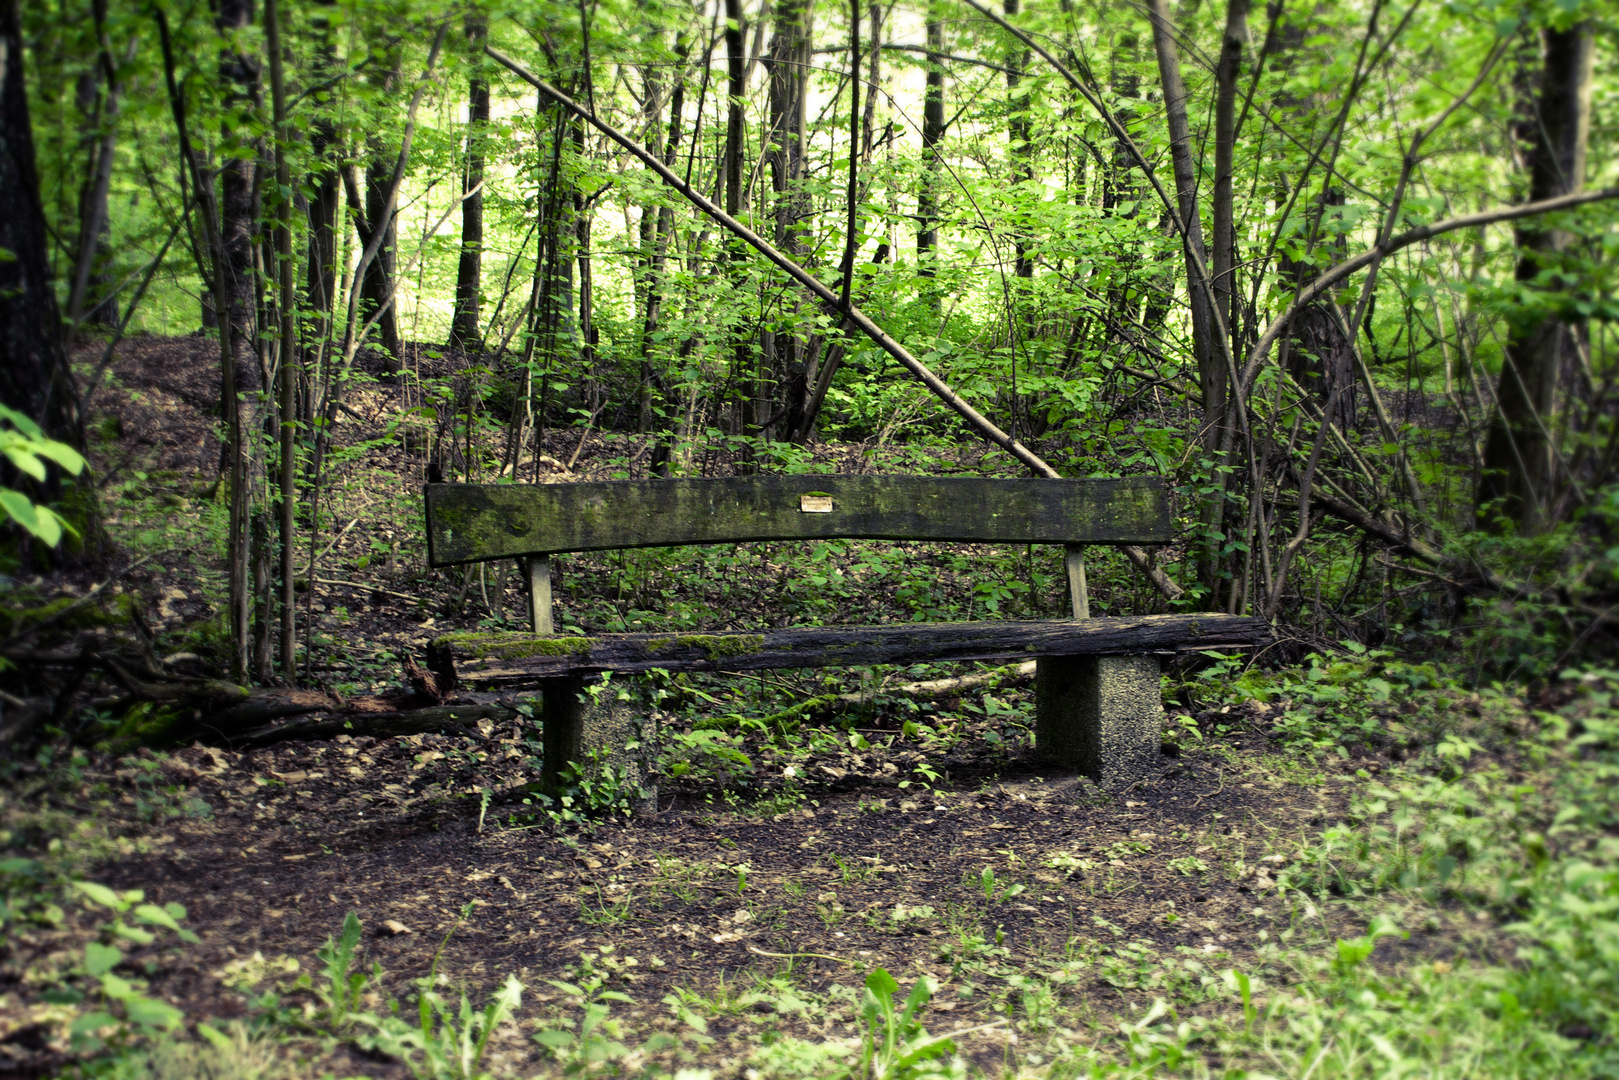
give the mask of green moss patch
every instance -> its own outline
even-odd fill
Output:
[[[682,635],[648,640],[645,647],[649,655],[688,649],[702,652],[708,659],[718,660],[762,651],[764,644],[763,634],[746,635]]]
[[[463,632],[448,634],[436,640],[435,644],[469,656],[486,659],[514,660],[538,657],[562,657],[587,655],[591,648],[591,639],[583,637],[539,637],[524,634]]]

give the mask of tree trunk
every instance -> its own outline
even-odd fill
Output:
[[[1213,245],[1211,274],[1214,295],[1235,349],[1237,340],[1235,267],[1236,253],[1233,182],[1237,89],[1248,32],[1249,0],[1228,0],[1227,18],[1216,72],[1215,171],[1211,211]],[[1226,406],[1227,374],[1223,363],[1211,363],[1200,367],[1206,446],[1217,449]]]
[[[92,77],[91,100],[80,104],[90,106],[85,109],[86,130],[93,164],[85,180],[79,202],[79,223],[78,250],[68,304],[67,348],[71,350],[72,326],[82,320],[106,327],[118,324],[116,302],[90,303],[90,294],[104,286],[104,267],[109,256],[109,225],[108,198],[115,158],[117,126],[123,83],[115,77],[113,56],[106,29],[106,0],[94,0],[93,7],[98,47],[96,70],[99,77]],[[94,89],[97,84],[103,89],[100,94]],[[131,42],[130,57],[135,49]]]
[[[390,372],[398,370],[403,354],[399,335],[396,306],[392,303],[395,287],[395,259],[397,247],[396,213],[390,211],[389,200],[397,154],[391,151],[380,137],[373,135],[367,139],[368,160],[365,181],[365,218],[372,231],[383,230],[384,238],[363,278],[364,317],[368,319],[378,310],[384,311],[376,327]],[[399,80],[400,57],[396,46],[384,59],[375,78],[379,93],[385,99],[393,92]]]
[[[1031,131],[1026,95],[1019,95],[1018,90],[1029,58],[1027,49],[1013,52],[1008,61],[1009,69],[1005,76],[1009,99],[1008,150],[1012,166],[1011,182],[1014,189],[1029,198],[1038,198],[1030,189],[1033,177]],[[1033,262],[1028,253],[1029,241],[1027,229],[1022,221],[1014,223],[1015,275],[1021,280],[1033,279]],[[1020,14],[1020,0],[1004,0],[1003,8],[1006,18],[1013,19]],[[1014,199],[1014,218],[1023,218],[1022,205]]]
[[[1550,438],[1557,386],[1578,352],[1580,327],[1555,316],[1514,324],[1506,346],[1496,394],[1499,408],[1485,441],[1483,473],[1476,503],[1488,526],[1494,518],[1515,523],[1526,532],[1535,532],[1552,523],[1557,514],[1552,496],[1556,481],[1556,447]],[[1578,192],[1583,187],[1590,116],[1594,48],[1591,23],[1583,22],[1566,29],[1542,32],[1542,66],[1539,86],[1528,117],[1517,126],[1530,174],[1530,201]],[[1527,287],[1558,260],[1570,243],[1570,235],[1532,218],[1518,227],[1517,282]],[[1496,514],[1486,512],[1493,502]]]
[[[222,378],[222,406],[230,431],[226,444],[230,522],[228,550],[228,624],[232,679],[246,682],[253,648],[250,639],[253,604],[253,538],[249,534],[250,496],[261,460],[252,449],[259,446],[260,394],[264,388],[256,345],[257,293],[254,266],[254,247],[257,231],[256,190],[257,141],[245,119],[254,111],[260,76],[256,59],[238,49],[237,38],[252,22],[252,0],[224,0],[217,9],[216,27],[223,39],[217,70],[227,93],[221,139],[229,151],[220,172],[220,236],[224,293],[220,332],[229,342],[230,372]]]
[[[342,200],[342,188],[339,132],[325,109],[318,110],[310,127],[310,158],[313,167],[309,179],[307,266],[305,279],[306,303],[312,316],[305,339],[304,363],[307,370],[313,370],[329,337],[338,288],[338,245],[337,222]],[[338,71],[328,17],[317,12],[312,17],[314,44],[314,79],[332,79]],[[322,6],[330,6],[334,0],[321,0]]]
[[[228,320],[222,321],[222,331],[230,334],[236,392],[239,400],[264,389],[255,350],[257,314],[254,263],[254,246],[257,234],[255,191],[258,149],[249,124],[242,123],[254,112],[260,74],[257,59],[238,49],[235,35],[245,32],[253,20],[253,0],[221,0],[215,24],[224,39],[219,60],[219,75],[227,93],[222,138],[229,151],[220,170],[220,228],[225,254],[227,295],[222,302]]]
[[[771,172],[775,243],[795,259],[802,260],[804,252],[803,233],[811,209],[802,185],[804,177],[804,136],[807,77],[812,55],[811,30],[813,0],[787,0],[776,10],[776,29],[765,62],[769,80],[770,145],[765,149]],[[801,335],[794,333],[773,334],[775,368],[783,379],[784,428],[790,440],[797,431],[803,416],[811,377],[806,368],[807,350]],[[797,301],[787,301],[796,312]]]
[[[455,307],[449,343],[464,350],[481,350],[480,323],[481,257],[483,242],[483,196],[485,133],[490,116],[490,93],[488,83],[481,75],[482,44],[487,34],[487,23],[480,17],[468,19],[467,34],[476,72],[469,81],[469,113],[466,160],[463,182],[462,219],[462,241],[457,278]]]
[[[926,25],[927,63],[921,139],[923,171],[918,199],[917,263],[919,277],[933,278],[936,274],[941,156],[940,144],[945,134],[944,105],[944,46],[942,0],[930,0]],[[937,290],[929,286],[926,290],[931,303],[937,309],[940,300]]]
[[[741,0],[725,0],[727,70],[728,74],[726,139],[723,166],[726,211],[734,217],[740,214],[744,199],[745,101],[746,83],[744,25]],[[731,399],[729,403],[729,429],[731,434],[740,434],[743,427],[744,397],[741,387],[749,365],[750,349],[747,335],[739,331],[734,342],[731,373],[728,382]],[[737,263],[743,258],[741,245],[733,242],[730,262]],[[739,278],[733,271],[733,282]]]
[[[667,259],[667,250],[674,228],[674,210],[667,205],[649,206],[643,216],[643,234],[647,217],[653,218],[652,234],[649,241],[641,347],[642,369],[638,404],[637,431],[651,431],[655,392],[660,384],[653,362],[656,335],[660,325],[665,287],[664,276]],[[684,31],[677,38],[674,51],[677,60],[676,81],[671,96],[667,136],[661,149],[661,156],[666,165],[673,166],[682,138],[685,97],[685,78],[684,65],[690,49],[690,38]]]
[[[77,396],[60,337],[60,313],[50,273],[45,213],[40,196],[23,66],[24,46],[20,26],[18,0],[0,0],[0,246],[13,257],[0,261],[0,402],[36,421],[48,436],[83,446]]]
[[[291,681],[296,675],[295,646],[296,641],[294,565],[296,487],[295,396],[302,362],[296,332],[295,271],[292,238],[291,172],[286,152],[292,136],[288,121],[278,0],[265,0],[266,38],[270,61],[276,173],[275,234],[277,297],[277,409],[279,416],[278,467],[275,485],[279,555],[276,578],[278,587],[272,606],[279,608],[279,663],[284,678]],[[269,681],[270,657],[267,647],[260,656],[260,681]]]

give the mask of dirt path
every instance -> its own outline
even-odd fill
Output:
[[[1248,968],[1258,944],[1298,925],[1301,913],[1257,894],[1299,833],[1322,823],[1337,782],[1306,786],[1267,779],[1261,753],[1167,759],[1160,779],[1112,798],[1075,777],[1037,773],[1015,760],[970,790],[865,788],[814,792],[801,804],[763,817],[704,806],[701,791],[674,791],[654,811],[568,836],[523,825],[522,807],[494,805],[479,828],[480,799],[464,793],[496,762],[521,754],[521,730],[491,730],[489,742],[432,735],[326,744],[289,744],[242,756],[194,747],[162,766],[192,816],[171,819],[142,854],[102,868],[106,883],[185,904],[205,944],[192,950],[193,979],[163,988],[196,1014],[241,1015],[245,999],[218,976],[259,972],[250,959],[292,957],[303,972],[317,972],[316,950],[353,910],[365,923],[367,960],[383,965],[391,992],[403,998],[468,904],[473,908],[444,947],[439,969],[484,994],[511,973],[531,987],[525,1019],[568,1011],[566,997],[545,980],[598,975],[637,1002],[614,1010],[626,1027],[645,1033],[675,1023],[676,1002],[709,1018],[709,1034],[739,1053],[772,1030],[814,1039],[848,1036],[852,1014],[834,987],[858,986],[866,969],[884,966],[906,987],[926,973],[943,984],[929,1027],[987,1024],[1003,1013],[1014,975],[1041,976],[1063,987],[1061,1002],[1104,1017],[1153,995],[1173,997],[1228,967]],[[537,1049],[518,1040],[529,1024],[507,1030],[516,1060]],[[999,1057],[996,1031],[978,1037],[975,1051]],[[857,755],[881,774],[881,753]]]

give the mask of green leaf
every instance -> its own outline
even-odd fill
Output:
[[[71,446],[54,440],[45,440],[34,444],[31,448],[34,453],[55,462],[72,475],[79,475],[87,463],[82,455]]]
[[[49,507],[39,506],[37,510],[37,525],[32,531],[40,540],[50,547],[55,547],[61,539],[62,531],[61,519]]]
[[[74,882],[73,886],[90,900],[103,905],[116,912],[122,912],[127,906],[117,895],[113,890],[101,884],[92,882]]]
[[[205,1038],[213,1047],[223,1052],[233,1050],[234,1044],[231,1039],[225,1034],[206,1022],[199,1022],[196,1026],[197,1032]]]
[[[147,1027],[168,1030],[176,1027],[184,1020],[184,1014],[178,1009],[162,1001],[142,996],[134,996],[126,1002],[126,1011],[131,1022]]]
[[[899,991],[900,987],[896,980],[884,968],[878,968],[868,973],[865,981],[867,988],[880,997],[890,997]]]
[[[122,951],[115,946],[105,945],[94,941],[87,943],[85,951],[85,964],[87,972],[93,977],[99,978],[112,970],[123,958]]]
[[[139,920],[150,925],[160,926],[177,932],[181,929],[174,917],[162,908],[152,904],[143,904],[136,908],[133,914]]]
[[[557,1030],[545,1030],[536,1033],[533,1037],[534,1041],[553,1049],[560,1050],[565,1049],[573,1044],[575,1036],[572,1032]]]
[[[21,493],[8,488],[0,488],[0,507],[3,507],[9,517],[31,533],[37,533],[38,523],[38,509],[33,502]]]
[[[18,470],[38,481],[44,481],[46,473],[44,465],[27,447],[16,445],[4,447],[4,454]]]
[[[139,944],[149,944],[155,941],[155,935],[149,931],[136,927],[119,924],[113,928],[116,935]]]
[[[109,998],[119,1001],[127,1001],[140,996],[131,982],[110,973],[106,973],[100,976],[103,991]]]
[[[116,1018],[104,1011],[96,1011],[83,1014],[74,1020],[70,1027],[70,1033],[75,1036],[88,1034],[117,1023]]]

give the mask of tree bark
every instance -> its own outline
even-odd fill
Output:
[[[1555,316],[1512,326],[1497,387],[1498,414],[1492,421],[1485,443],[1483,473],[1476,500],[1484,525],[1493,526],[1496,520],[1513,521],[1525,532],[1537,532],[1555,520],[1556,447],[1550,439],[1557,387],[1578,351],[1579,326]],[[1518,126],[1530,175],[1530,200],[1536,201],[1579,192],[1583,188],[1591,108],[1591,88],[1594,51],[1592,25],[1584,21],[1565,30],[1546,29],[1542,34],[1542,65],[1539,85],[1528,117]],[[1518,228],[1517,282],[1528,287],[1556,263],[1572,241],[1569,234],[1533,219]]]
[[[1011,161],[1011,183],[1014,191],[1021,191],[1029,198],[1037,197],[1027,191],[1033,178],[1031,130],[1028,114],[1027,96],[1018,93],[1030,57],[1026,49],[1010,57],[1006,78],[1009,102],[1008,133],[1008,150]],[[1033,262],[1028,253],[1029,241],[1027,228],[1020,222],[1014,225],[1015,260],[1015,276],[1021,280],[1033,279]],[[1002,0],[1005,17],[1012,19],[1020,14],[1020,0]],[[1022,218],[1021,205],[1014,200],[1014,218]]]
[[[481,17],[468,17],[467,34],[474,72],[469,81],[469,116],[462,202],[462,237],[455,296],[455,306],[449,342],[452,346],[467,350],[481,349],[480,320],[481,259],[483,243],[483,197],[485,133],[490,117],[490,93],[488,84],[479,69],[482,61],[482,44],[487,34],[487,22]]]
[[[277,194],[275,203],[277,274],[277,342],[278,368],[277,391],[279,420],[278,467],[276,485],[279,556],[275,604],[279,610],[279,663],[283,677],[290,681],[296,674],[295,648],[296,638],[295,616],[294,547],[297,537],[295,522],[296,488],[296,424],[295,397],[302,359],[296,334],[295,277],[292,236],[291,174],[287,154],[292,135],[288,122],[278,0],[265,0],[265,19],[270,63]],[[267,649],[260,658],[260,681],[268,681],[269,657]]]
[[[45,211],[41,202],[23,64],[25,55],[17,0],[0,0],[0,246],[13,257],[0,261],[0,402],[36,421],[48,436],[83,446],[77,395],[60,337],[61,318],[49,266]]]
[[[367,140],[368,156],[365,180],[365,218],[373,232],[382,231],[382,239],[362,278],[365,319],[381,309],[376,329],[386,357],[387,370],[396,371],[402,361],[402,344],[399,336],[396,305],[391,302],[394,296],[397,241],[393,185],[392,181],[397,155],[391,152],[381,137],[372,134]],[[394,91],[400,77],[400,58],[396,45],[381,62],[375,80],[379,92],[385,99]]]
[[[809,199],[803,188],[805,111],[809,68],[812,57],[811,25],[814,0],[785,0],[776,10],[776,27],[765,62],[769,83],[770,142],[766,150],[771,176],[775,243],[796,260],[803,260],[805,223],[811,213]],[[801,334],[789,332],[773,334],[774,367],[783,379],[784,429],[791,440],[801,425],[812,376],[807,370],[808,348]]]
[[[255,110],[260,76],[258,61],[238,47],[235,36],[246,31],[253,21],[253,0],[222,0],[217,10],[216,26],[223,39],[218,68],[226,94],[222,139],[230,151],[220,169],[220,234],[224,245],[227,295],[222,301],[229,320],[222,321],[222,331],[230,334],[237,403],[227,403],[227,408],[239,407],[243,400],[264,388],[255,346],[257,325],[254,250],[258,229],[255,201],[258,148],[246,120]],[[242,419],[251,428],[251,416]]]
[[[643,237],[647,232],[646,224],[651,218],[651,230],[646,245],[648,251],[641,340],[642,374],[638,400],[637,431],[651,431],[655,396],[661,384],[653,360],[655,341],[661,319],[665,285],[664,279],[668,245],[675,229],[673,207],[649,205],[643,213]],[[682,139],[686,84],[684,66],[690,50],[690,36],[683,31],[677,37],[674,49],[677,75],[670,101],[667,134],[657,152],[666,165],[673,166]]]
[[[937,223],[940,210],[939,195],[942,152],[939,148],[945,134],[944,103],[945,73],[943,63],[944,39],[941,0],[932,0],[929,4],[926,31],[927,48],[922,131],[921,136],[923,170],[918,200],[917,262],[919,277],[935,278],[938,240]],[[936,290],[928,286],[928,296],[935,310],[941,299]]]
[[[312,315],[305,340],[304,360],[306,371],[318,362],[331,331],[331,322],[337,298],[338,274],[338,244],[337,221],[343,195],[342,188],[339,133],[328,112],[318,106],[310,130],[309,154],[312,165],[308,185],[311,189],[307,210],[308,232],[305,301]],[[314,65],[313,78],[320,80],[334,79],[339,69],[331,37],[330,20],[318,10],[312,14]],[[321,7],[330,7],[336,0],[320,0]]]
[[[106,28],[106,0],[94,0],[92,5],[98,46],[96,67],[103,92],[86,113],[86,131],[91,137],[93,166],[81,191],[77,256],[68,304],[67,348],[70,352],[74,325],[82,320],[110,327],[118,323],[116,303],[88,303],[92,289],[103,286],[103,268],[109,256],[108,242],[109,228],[108,199],[114,164],[117,136],[117,123],[124,83],[115,77],[114,62]],[[134,42],[129,49],[133,57]]]
[[[1247,19],[1251,0],[1228,0],[1227,17],[1216,72],[1215,171],[1211,210],[1213,247],[1211,273],[1215,301],[1235,345],[1237,322],[1235,269],[1237,264],[1233,183],[1237,88],[1248,37]],[[1224,363],[1210,363],[1199,367],[1205,430],[1205,446],[1219,448],[1220,425],[1226,408],[1227,376]]]
[[[744,35],[744,19],[741,0],[725,0],[727,76],[727,119],[723,168],[726,211],[734,217],[740,215],[744,201],[744,180],[746,63]],[[743,427],[745,396],[741,388],[749,365],[750,351],[748,335],[740,331],[736,332],[728,385],[731,398],[729,405],[729,427],[731,434],[741,434]],[[736,263],[743,257],[739,245],[733,245],[730,262]]]

